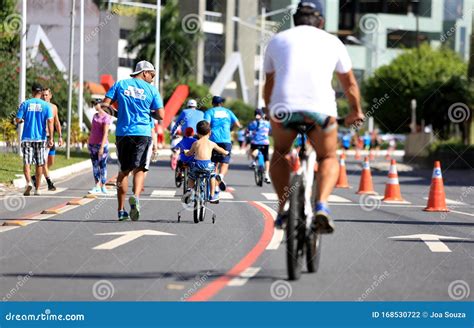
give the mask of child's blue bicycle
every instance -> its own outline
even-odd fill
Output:
[[[198,223],[204,221],[207,209],[212,212],[212,222],[214,225],[216,218],[216,214],[210,209],[206,205],[209,203],[211,195],[210,194],[210,183],[211,175],[207,172],[201,172],[197,174],[194,186],[193,209],[193,213],[194,223]],[[181,210],[178,214],[178,222],[182,221],[181,220]]]
[[[263,185],[264,174],[265,170],[265,166],[264,157],[261,151],[257,149],[258,153],[256,157],[256,161],[254,169],[254,173],[256,185],[262,187]]]

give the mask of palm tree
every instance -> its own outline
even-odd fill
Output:
[[[176,0],[171,0],[166,2],[161,13],[161,29],[160,52],[160,77],[164,82],[180,80],[191,78],[195,76],[195,56],[196,40],[200,37],[199,33],[186,33],[182,27],[182,21],[179,12],[178,4]],[[138,14],[136,28],[128,35],[128,45],[126,50],[129,52],[138,51],[137,60],[146,59],[150,61],[155,57],[156,12],[152,11],[144,11]]]

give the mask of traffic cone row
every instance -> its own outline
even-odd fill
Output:
[[[428,202],[427,206],[423,211],[436,212],[448,212],[449,210],[446,205],[446,200],[440,162],[436,160],[434,167]],[[388,174],[388,180],[386,184],[383,202],[407,202],[402,198],[396,165],[396,161],[392,158]],[[365,157],[362,168],[359,186],[357,194],[377,194],[374,190],[370,167],[369,157]],[[345,162],[345,153],[343,153],[340,158],[340,171],[338,180],[335,188],[350,188],[347,177]]]

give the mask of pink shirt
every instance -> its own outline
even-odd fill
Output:
[[[102,142],[104,125],[110,124],[111,122],[111,117],[107,114],[103,114],[101,115],[97,113],[93,116],[91,132],[89,139],[89,144],[101,144]],[[108,143],[108,140],[105,142]]]

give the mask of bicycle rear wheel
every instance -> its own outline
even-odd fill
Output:
[[[195,182],[195,187],[194,204],[193,215],[194,223],[199,223],[200,207],[201,203],[200,199],[201,197],[200,192],[201,194],[200,182],[200,178],[197,178]]]
[[[183,170],[183,183],[182,181],[183,189],[183,194],[187,191],[188,185],[188,180],[187,182],[188,176],[188,169],[186,166]]]
[[[321,248],[322,236],[318,233],[310,232],[307,238],[306,243],[306,261],[308,272],[313,273],[318,271],[321,252]]]
[[[306,238],[305,233],[305,221],[304,206],[305,202],[304,195],[304,183],[302,175],[294,175],[290,184],[295,190],[290,195],[290,204],[289,215],[286,230],[287,263],[288,274],[289,280],[298,280],[301,275],[301,271],[305,249],[305,242]]]
[[[175,184],[177,188],[180,188],[182,184],[181,175],[181,169],[178,167],[176,167],[175,170]]]
[[[207,188],[208,188],[207,184],[207,180],[204,180],[201,184],[202,189],[201,191],[199,215],[199,221],[204,221],[206,210],[205,206],[207,195]]]

